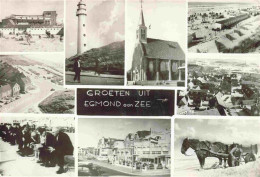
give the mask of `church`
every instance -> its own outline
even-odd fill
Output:
[[[140,19],[137,31],[136,32],[136,43],[133,55],[132,66],[130,73],[130,80],[129,84],[142,85],[163,85],[180,86],[184,86],[185,80],[185,55],[183,51],[177,42],[151,38],[147,38],[147,26],[146,28],[142,6],[141,8]]]

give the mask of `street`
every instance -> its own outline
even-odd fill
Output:
[[[101,76],[89,75],[81,75],[81,81],[79,84],[76,80],[76,82],[73,81],[74,77],[74,74],[72,73],[66,73],[66,85],[124,85],[124,77],[103,77],[102,73]]]
[[[94,174],[89,174],[88,170],[84,167],[85,165],[83,164],[87,164],[91,163],[95,166],[93,167],[99,167],[100,169],[101,174],[98,175],[107,176],[116,175],[116,176],[120,175],[129,176],[150,176],[148,177],[155,176],[170,176],[170,169],[162,170],[149,170],[147,171],[133,170],[129,167],[121,166],[117,165],[113,165],[108,163],[104,161],[92,160],[85,160],[79,162],[78,172],[79,176],[93,175],[94,177]]]
[[[62,87],[52,83],[48,80],[40,79],[41,78],[33,80],[32,81],[36,88],[36,90],[29,91],[29,93],[25,94],[21,94],[21,98],[10,103],[0,108],[0,112],[11,113],[24,113],[28,112],[41,113],[38,107],[38,104],[43,100],[53,93],[53,92],[49,91],[53,88],[57,89]]]

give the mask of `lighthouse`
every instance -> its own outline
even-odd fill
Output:
[[[78,30],[77,53],[78,55],[84,53],[82,52],[86,51],[86,15],[87,17],[86,10],[86,2],[85,4],[84,0],[80,0],[80,1],[77,6],[78,6],[77,10],[76,15],[78,18]]]

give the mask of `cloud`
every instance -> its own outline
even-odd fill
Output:
[[[117,21],[118,21],[118,19],[120,12],[120,2],[119,4],[118,0],[115,0],[115,4],[114,7],[111,12],[110,15],[109,19],[107,21],[103,21],[99,23],[98,35],[101,36],[107,34],[107,33],[111,28],[113,24]]]
[[[196,129],[195,131],[194,127],[187,127],[187,128],[186,132],[188,133],[186,133],[188,137],[194,138],[196,134]]]
[[[120,41],[124,40],[124,35],[119,33],[120,32],[116,32],[114,35],[114,40],[116,41]]]

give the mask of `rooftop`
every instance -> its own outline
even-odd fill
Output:
[[[146,57],[151,58],[155,58],[164,59],[169,60],[167,59],[180,60],[185,60],[185,55],[183,51],[177,42],[163,40],[159,39],[147,38],[147,43],[142,44],[143,49]]]

